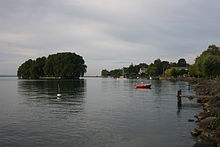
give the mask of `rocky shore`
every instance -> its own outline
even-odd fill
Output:
[[[195,115],[196,121],[197,124],[198,122],[198,127],[191,131],[192,135],[197,137],[197,141],[193,147],[220,147],[220,84],[219,80],[196,79],[192,78],[191,79],[187,79],[192,85],[195,89],[197,95],[210,96],[212,97],[208,98],[202,98],[198,99],[198,102],[202,104],[203,108],[203,112],[199,114]]]

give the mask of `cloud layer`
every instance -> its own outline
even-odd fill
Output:
[[[46,0],[42,1],[36,0],[8,0],[6,1],[0,1],[0,74],[15,74],[19,64],[30,58],[34,59],[41,56],[46,56],[53,53],[68,51],[75,52],[83,56],[88,66],[88,75],[99,75],[101,70],[105,68],[109,69],[127,66],[132,63],[137,64],[141,62],[149,63],[158,58],[165,60],[176,61],[183,56],[187,61],[192,63],[194,58],[207,48],[208,45],[213,44],[220,45],[219,29],[220,23],[219,9],[220,3],[218,0],[209,1],[205,0],[184,0],[180,1],[172,0],[119,0],[58,0]]]

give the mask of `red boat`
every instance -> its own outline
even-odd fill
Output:
[[[151,85],[149,84],[145,84],[141,85],[136,85],[136,88],[151,88]]]

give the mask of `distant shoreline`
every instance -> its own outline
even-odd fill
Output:
[[[0,75],[0,77],[18,77],[15,75]],[[83,76],[86,78],[90,77],[91,78],[97,78],[98,77],[99,78],[103,76]],[[54,79],[54,77],[46,77],[49,79]],[[59,77],[58,79],[60,79]]]
[[[15,75],[0,75],[0,77],[18,77]]]
[[[103,77],[101,76],[82,76],[85,77],[92,77],[94,78],[99,77]]]

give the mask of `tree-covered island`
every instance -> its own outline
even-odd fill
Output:
[[[19,78],[26,79],[39,79],[45,77],[67,78],[70,79],[76,79],[83,76],[86,71],[87,66],[85,64],[83,57],[74,53],[69,52],[65,52],[63,53],[59,53],[50,55],[47,57],[42,57],[38,58],[35,60],[30,59],[26,61],[22,64],[19,67],[17,71],[17,75]]]

